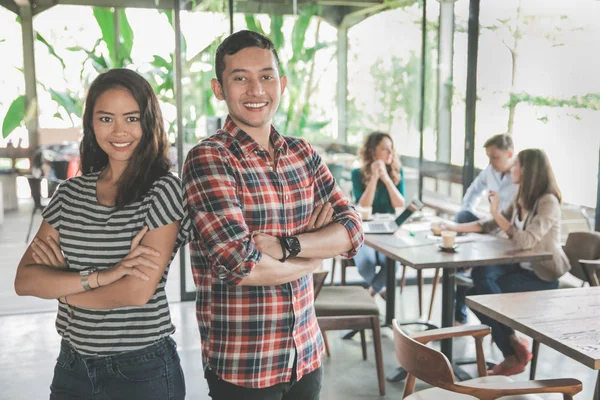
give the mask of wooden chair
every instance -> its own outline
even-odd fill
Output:
[[[346,268],[349,267],[356,266],[356,265],[353,259],[348,259],[340,257],[334,257],[332,260],[331,277],[330,281],[330,285],[333,286],[334,277],[335,275],[336,265],[339,260],[340,263],[341,285],[346,286]]]
[[[385,396],[385,379],[383,367],[381,337],[379,317],[379,309],[365,288],[354,286],[322,287],[327,271],[312,273],[315,286],[315,310],[320,329],[323,333],[327,355],[330,356],[329,348],[325,331],[334,330],[354,329],[360,331],[363,360],[367,360],[365,329],[372,329],[376,366],[380,395]]]
[[[597,274],[597,271],[600,267],[600,232],[572,232],[568,235],[566,243],[563,249],[569,260],[571,267],[571,274],[593,286],[600,286]]]
[[[590,286],[600,286],[597,274],[598,269],[600,269],[600,232],[570,232],[563,249],[569,260],[571,267],[570,273],[585,283],[587,282]],[[535,379],[540,343],[533,339],[532,348],[532,358],[530,366],[530,379]]]
[[[491,332],[490,328],[484,325],[473,325],[425,331],[408,337],[401,329],[396,320],[393,321],[396,356],[400,364],[408,373],[402,398],[412,400],[465,400],[469,399],[492,400],[501,398],[505,400],[542,400],[533,394],[560,393],[563,400],[572,400],[574,395],[582,390],[582,383],[575,379],[559,379],[519,382],[515,382],[505,376],[487,376],[482,344],[483,338]],[[456,382],[452,368],[448,360],[442,353],[425,345],[432,341],[451,338],[460,336],[471,336],[475,339],[478,362],[477,364],[480,377],[460,382]],[[415,379],[419,379],[435,387],[414,393]]]
[[[334,279],[337,261],[340,261],[341,285],[346,286],[346,268],[356,266],[356,265],[353,259],[348,259],[336,257],[332,259],[332,263],[330,285],[333,286]],[[431,321],[434,301],[438,283],[439,282],[440,268],[435,269],[435,275],[433,281],[428,314],[427,321]],[[417,281],[418,297],[419,315],[423,316],[423,303],[422,296],[424,281],[422,273],[422,270],[417,270]],[[400,285],[400,293],[402,293],[405,286],[406,278],[406,272],[407,266],[402,266],[402,275]]]

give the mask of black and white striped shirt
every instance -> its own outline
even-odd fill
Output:
[[[179,248],[188,241],[189,224],[183,204],[183,191],[180,179],[170,174],[158,179],[143,198],[119,210],[97,203],[96,185],[100,172],[72,178],[61,184],[43,213],[44,219],[60,233],[60,245],[69,268],[77,271],[91,268],[106,269],[121,261],[129,252],[132,239],[146,224],[150,230],[181,220],[181,227],[169,265]],[[175,328],[171,321],[165,288],[169,267],[168,265],[154,293],[146,305],[139,307],[125,307],[108,310],[94,310],[69,306],[59,303],[56,327],[59,334],[81,354],[105,356],[143,348],[173,333]]]

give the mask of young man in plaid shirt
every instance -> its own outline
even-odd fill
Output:
[[[341,254],[351,258],[361,246],[363,239],[360,217],[351,206],[320,157],[306,140],[282,136],[271,124],[287,81],[280,73],[278,56],[270,39],[254,32],[242,31],[229,36],[217,49],[215,66],[217,78],[212,80],[212,89],[217,98],[226,102],[229,114],[222,129],[193,148],[188,155],[183,170],[186,198],[198,237],[191,245],[192,268],[197,290],[197,316],[202,342],[203,364],[212,399],[308,400],[318,399],[321,388],[323,341],[314,312],[312,271],[320,266],[322,260]]]

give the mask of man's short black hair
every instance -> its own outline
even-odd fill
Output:
[[[276,61],[278,72],[281,73],[279,59],[273,43],[270,39],[256,32],[247,30],[242,30],[228,36],[217,48],[215,60],[215,66],[217,79],[221,85],[222,83],[222,75],[225,68],[225,63],[224,59],[225,55],[233,55],[242,50],[249,47],[256,47],[269,50],[273,53]]]
[[[487,149],[489,147],[494,146],[501,150],[514,150],[514,145],[513,140],[511,136],[507,134],[497,134],[488,139],[485,143],[483,147]]]

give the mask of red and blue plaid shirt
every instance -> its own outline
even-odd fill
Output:
[[[196,309],[202,343],[203,368],[210,368],[222,379],[235,385],[253,388],[263,388],[290,381],[296,356],[297,379],[320,367],[323,342],[315,315],[312,274],[279,286],[239,286],[239,282],[250,273],[261,258],[261,253],[255,249],[251,233],[260,232],[275,236],[296,235],[304,232],[315,207],[329,201],[334,209],[334,221],[344,225],[354,248],[344,256],[353,257],[363,240],[360,218],[336,183],[329,170],[307,141],[299,138],[283,137],[272,127],[270,138],[276,156],[273,164],[270,154],[228,118],[222,130],[202,141],[189,152],[183,170],[183,179],[190,216],[194,222],[197,238],[190,244],[193,275],[197,290]]]

